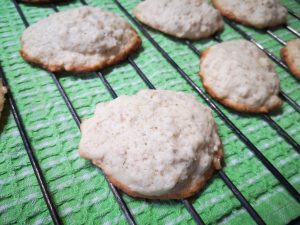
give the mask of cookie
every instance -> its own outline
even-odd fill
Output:
[[[281,5],[279,0],[242,0],[244,1],[238,0],[212,0],[213,5],[220,11],[222,15],[230,19],[242,24],[254,27],[260,29],[274,27],[280,25],[287,24],[287,12],[286,8]]]
[[[90,160],[104,171],[110,182],[131,196],[152,199],[179,199],[189,197],[196,193],[212,175],[215,170],[221,168],[220,160],[223,156],[222,144],[217,133],[217,128],[210,110],[198,102],[196,98],[185,93],[161,90],[143,90],[133,96],[121,96],[110,102],[97,104],[94,116],[84,121],[81,125],[82,136],[79,147],[79,155]]]
[[[221,16],[218,11],[213,8],[208,2],[207,0],[145,0],[136,6],[133,11],[134,16],[143,23],[151,27],[167,34],[181,38],[194,40],[206,38],[223,29],[223,21]]]
[[[1,118],[1,113],[3,109],[5,100],[5,95],[7,91],[7,90],[3,85],[0,79],[0,116]]]
[[[281,49],[281,58],[285,61],[289,68],[292,73],[299,79],[300,79],[300,39],[294,39],[296,40],[289,41],[284,48]]]
[[[63,71],[84,72],[98,70],[117,63],[123,60],[140,47],[141,42],[135,30],[123,19],[109,12],[106,12],[99,8],[84,6],[83,7],[56,13],[32,25],[25,30],[21,38],[21,54],[26,61],[40,66],[52,72]]]
[[[278,96],[280,89],[280,81],[275,71],[275,67],[267,56],[251,42],[243,40],[233,40],[215,45],[204,51],[201,57],[201,69],[200,76],[203,82],[203,85],[208,93],[214,98],[226,106],[241,112],[266,113],[281,106],[282,101]]]

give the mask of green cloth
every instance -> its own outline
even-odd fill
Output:
[[[5,0],[0,3],[0,59],[35,153],[60,216],[65,224],[126,224],[126,220],[112,194],[102,173],[89,162],[79,157],[77,151],[80,136],[80,132],[50,75],[44,70],[28,65],[19,55],[19,39],[24,29],[24,25],[12,2]],[[0,224],[51,224],[52,220],[46,206],[11,112],[6,103],[0,127]],[[218,116],[214,114],[225,149],[225,172],[266,222],[273,225],[285,224],[300,215],[300,206],[241,141],[237,137]],[[281,172],[296,189],[300,192],[300,158],[298,153],[285,141],[259,116],[235,113],[217,104],[225,113]],[[192,199],[193,205],[206,223],[213,224],[255,224],[252,219],[220,178],[215,175],[202,191]],[[140,32],[144,47],[134,57],[135,61],[144,72],[156,88],[188,92],[198,97],[199,101],[205,103],[197,94]],[[93,73],[82,75],[61,75],[59,79],[81,119],[90,117],[97,103],[112,99],[98,77]],[[135,199],[123,194],[124,199],[138,224],[194,224],[193,219],[180,201],[148,201]],[[149,29],[150,33],[188,75],[202,88],[200,80],[197,74],[199,70],[199,59],[183,42]],[[127,94],[131,95],[147,87],[129,64],[126,62],[102,71],[118,95]],[[272,114],[272,118],[300,143],[300,115],[285,102],[280,113]],[[289,73],[277,66],[282,90],[300,104],[300,83]],[[240,26],[245,31],[253,36],[261,44],[277,56],[282,46],[264,32]],[[30,24],[53,13],[52,9],[47,7],[21,4],[21,8]],[[101,7],[128,19],[112,0],[87,0],[90,5]],[[297,37],[283,27],[273,31],[286,42]],[[224,41],[242,37],[227,25],[221,36]],[[300,15],[300,4],[293,0],[282,1],[288,7]],[[216,43],[211,39],[197,42],[196,46],[202,50]],[[140,0],[121,0],[122,4],[130,11]],[[59,6],[60,10],[77,7],[82,4],[77,0]],[[289,15],[289,25],[300,32],[300,21]]]

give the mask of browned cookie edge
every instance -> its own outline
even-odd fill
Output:
[[[124,184],[110,175],[106,174],[107,177],[110,182],[115,186],[127,194],[133,197],[139,198],[150,199],[158,199],[162,200],[171,199],[180,199],[192,197],[194,195],[204,186],[211,177],[213,174],[215,170],[217,170],[221,169],[221,167],[220,162],[224,154],[222,146],[215,154],[210,168],[206,172],[199,180],[195,181],[191,181],[186,184],[190,184],[191,185],[186,185],[186,187],[178,192],[176,192],[159,196],[150,196],[144,195],[132,190],[129,188]],[[96,162],[92,162],[98,167],[102,168],[101,164]]]

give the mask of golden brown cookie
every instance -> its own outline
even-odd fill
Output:
[[[233,41],[224,42],[211,47],[202,53],[201,58],[201,70],[199,74],[202,79],[204,88],[214,98],[224,105],[238,111],[243,112],[264,113],[269,112],[280,107],[282,102],[278,95],[280,88],[280,81],[275,71],[275,67],[266,55],[252,43],[244,40],[235,40]]]
[[[285,61],[289,68],[292,73],[299,79],[300,79],[300,39],[296,39],[288,42],[285,47],[281,49],[281,57],[283,61]]]
[[[221,160],[223,156],[223,147],[217,132],[217,127],[209,109],[198,102],[195,97],[181,92],[177,92],[161,90],[143,90],[133,96],[121,96],[110,102],[98,104],[93,117],[82,122],[81,127],[82,136],[79,147],[79,155],[90,160],[104,171],[110,182],[131,196],[152,199],[180,199],[192,196],[201,188],[212,175],[214,171],[221,168]]]
[[[63,71],[83,72],[88,71],[95,71],[120,62],[126,58],[140,47],[141,41],[136,32],[125,20],[109,12],[105,12],[99,8],[84,6],[83,7],[56,13],[32,25],[25,30],[21,38],[21,48],[20,52],[24,59],[29,62],[40,66],[52,72]]]
[[[213,5],[219,10],[222,15],[230,19],[240,23],[260,29],[273,27],[285,24],[287,23],[287,10],[281,5],[279,0],[218,0],[212,0]]]
[[[134,9],[133,13],[139,21],[155,29],[170,35],[187,39],[196,40],[208,37],[223,29],[223,20],[219,12],[213,8],[214,7],[205,0],[172,0],[174,1],[166,0],[148,0],[140,2]]]

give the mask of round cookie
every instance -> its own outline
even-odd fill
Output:
[[[266,55],[251,42],[243,40],[233,40],[215,45],[204,51],[201,57],[201,67],[200,76],[202,79],[204,87],[209,94],[224,105],[238,111],[244,112],[265,113],[280,107],[283,101],[278,96],[280,89],[280,82],[275,70],[274,66]]]
[[[116,186],[131,196],[152,199],[178,199],[190,197],[200,189],[212,175],[215,170],[221,168],[221,160],[223,156],[223,151],[221,141],[217,133],[217,128],[210,110],[198,102],[196,98],[185,93],[161,90],[143,90],[133,96],[121,96],[111,102],[101,103],[96,106],[95,115],[91,118],[83,121],[81,125],[82,136],[79,147],[79,154],[83,157],[90,160],[102,169],[110,181]]]
[[[300,79],[300,39],[296,39],[288,42],[285,47],[281,49],[281,57],[286,63],[293,74],[299,79]]]
[[[139,48],[141,42],[135,30],[123,19],[109,12],[105,12],[99,8],[84,6],[83,7],[56,13],[42,20],[26,29],[21,38],[21,54],[25,60],[31,63],[39,65],[52,72],[63,71],[72,71],[77,72],[94,71],[117,63],[126,58],[130,54]]]
[[[230,19],[240,23],[260,29],[278,26],[278,25],[282,25],[287,23],[287,12],[286,8],[281,5],[279,0],[241,0],[212,0],[213,5],[220,11],[222,15]]]
[[[7,91],[7,90],[3,85],[0,79],[0,116],[1,118],[1,113],[3,109],[5,100],[5,95]]]
[[[213,8],[206,0],[172,0],[174,1],[166,0],[145,0],[137,5],[134,9],[133,12],[137,19],[143,23],[151,27],[167,34],[181,38],[195,40],[203,38],[206,38],[223,29],[223,21],[221,16],[218,11]]]

